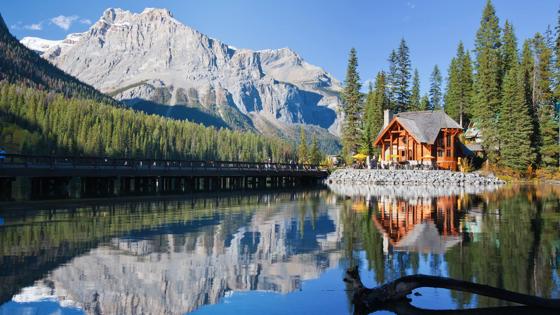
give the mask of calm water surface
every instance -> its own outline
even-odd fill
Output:
[[[560,186],[507,186],[489,191],[441,189],[370,189],[362,187],[334,187],[322,190],[200,197],[192,199],[114,200],[0,206],[0,314],[352,314],[353,307],[342,278],[347,267],[358,264],[365,285],[374,286],[407,274],[420,273],[448,276],[546,297],[560,298]],[[468,294],[436,289],[419,289],[419,296],[411,296],[413,306],[430,309],[469,308],[508,305],[503,302]]]

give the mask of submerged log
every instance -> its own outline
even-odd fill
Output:
[[[387,306],[394,307],[403,307],[402,301],[408,302],[407,295],[411,294],[412,290],[423,287],[441,288],[472,293],[507,301],[523,305],[550,310],[560,310],[560,299],[550,299],[529,295],[523,294],[476,283],[443,277],[424,275],[415,275],[405,276],[380,286],[373,288],[366,288],[362,282],[357,267],[348,268],[344,281],[348,283],[353,293],[353,302],[359,313],[364,312],[368,312],[372,310],[387,309]]]

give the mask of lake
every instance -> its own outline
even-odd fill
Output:
[[[560,185],[517,185],[485,189],[460,189],[336,187],[296,191],[254,192],[157,198],[34,202],[0,205],[0,314],[328,314],[347,314],[353,312],[350,294],[342,280],[348,267],[358,265],[362,279],[367,286],[374,286],[408,274],[420,273],[453,277],[545,297],[560,298]],[[416,290],[412,296],[412,306],[430,309],[448,309],[505,306],[509,303],[464,293],[429,288]]]

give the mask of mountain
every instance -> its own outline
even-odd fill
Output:
[[[86,32],[70,35],[62,41],[45,41],[35,38],[23,38],[22,42],[61,69],[136,109],[171,117],[195,121],[210,125],[225,126],[235,129],[256,130],[264,134],[292,134],[299,125],[315,125],[313,129],[320,137],[334,139],[339,133],[340,83],[323,69],[308,63],[292,50],[287,48],[256,51],[235,48],[203,34],[177,21],[167,9],[147,9],[140,13],[133,13],[120,9],[107,9],[99,20]]]
[[[25,47],[14,37],[10,33],[2,17],[0,15],[0,81],[6,81],[12,83],[23,84],[34,88],[62,93],[67,96],[71,96],[98,100],[110,104],[118,104],[115,100],[105,94],[101,93],[91,86],[67,74]]]
[[[69,155],[127,157],[169,159],[264,161],[271,160],[286,162],[295,158],[293,145],[275,137],[227,129],[211,128],[187,121],[175,120],[135,111],[59,69],[19,42],[11,34],[0,16],[0,145],[10,153],[49,155]],[[71,37],[56,45],[60,47],[72,45]],[[35,41],[42,50],[41,41]]]

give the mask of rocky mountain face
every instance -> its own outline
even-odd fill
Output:
[[[35,38],[25,38],[20,41],[66,72],[133,107],[147,112],[219,126],[226,126],[236,129],[256,130],[265,134],[291,134],[298,124],[313,125],[316,133],[339,134],[340,83],[324,70],[306,62],[295,52],[287,48],[257,51],[238,49],[211,38],[177,21],[167,9],[147,9],[138,14],[119,9],[107,9],[98,21],[86,32],[70,35],[62,41],[45,41]]]

